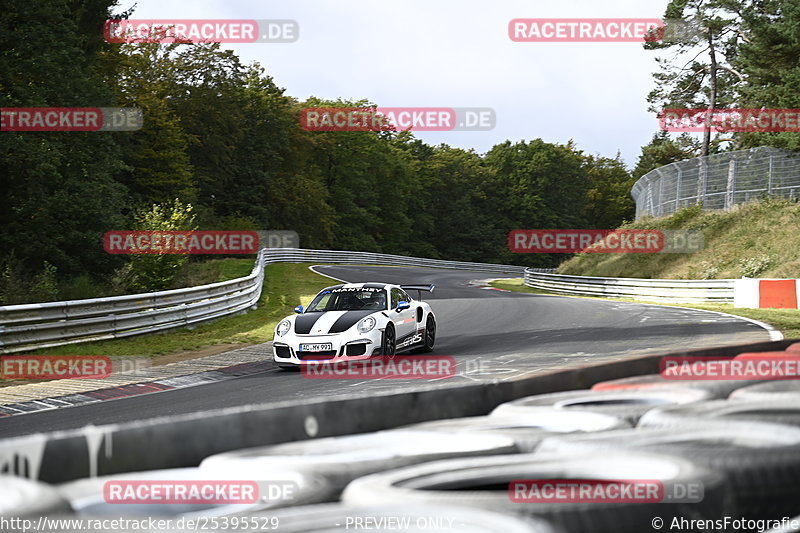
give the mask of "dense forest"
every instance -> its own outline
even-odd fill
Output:
[[[553,266],[564,257],[510,253],[505,246],[508,230],[520,228],[614,228],[634,214],[629,188],[643,173],[664,164],[708,152],[768,144],[794,149],[800,145],[797,134],[744,134],[706,140],[656,133],[632,170],[618,158],[588,153],[571,143],[555,144],[539,140],[499,143],[484,154],[445,145],[430,146],[407,132],[386,131],[312,132],[300,128],[300,110],[312,106],[379,106],[365,100],[334,101],[293,99],[260,64],[244,65],[234,53],[216,44],[109,44],[103,39],[102,26],[107,19],[130,16],[118,11],[112,0],[6,0],[0,14],[0,107],[136,106],[144,111],[144,128],[134,132],[0,132],[0,304],[75,296],[65,286],[103,287],[117,279],[116,291],[162,287],[164,280],[150,287],[137,286],[130,274],[132,258],[104,253],[101,235],[112,229],[288,229],[298,231],[303,247],[372,251],[458,260]],[[655,90],[647,98],[653,108],[737,104],[741,107],[798,107],[800,74],[800,6],[793,0],[672,0],[665,17],[697,20],[707,32],[693,43],[646,43],[656,57],[661,49],[672,48],[676,56],[698,47],[714,58],[712,69],[697,55],[687,70],[678,59],[660,61]]]

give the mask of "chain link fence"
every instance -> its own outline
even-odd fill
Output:
[[[642,176],[634,185],[631,192],[636,204],[636,219],[646,216],[658,217],[671,215],[679,209],[701,203],[704,210],[717,210],[728,209],[735,205],[771,196],[800,200],[800,153],[768,147],[760,147],[752,149],[722,153],[681,161],[657,168]]]

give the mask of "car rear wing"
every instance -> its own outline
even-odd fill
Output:
[[[400,285],[401,289],[406,291],[411,290],[431,292],[432,293],[436,285],[431,284],[429,285]]]
[[[432,293],[435,286],[432,284],[428,285],[400,285],[401,289],[408,291],[414,290],[418,291],[417,294],[417,299],[422,302],[421,291],[424,291]]]

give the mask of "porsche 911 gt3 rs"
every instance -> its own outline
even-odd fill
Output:
[[[407,290],[433,292],[434,285],[397,285],[381,283],[348,283],[325,288],[317,294],[308,307],[299,306],[294,310],[297,314],[281,320],[275,328],[273,354],[275,363],[282,368],[298,367],[302,365],[364,359],[377,355],[392,356],[399,352],[415,349],[421,352],[432,352],[436,334],[436,319],[429,304],[408,296]]]

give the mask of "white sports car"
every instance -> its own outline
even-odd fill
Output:
[[[291,368],[322,361],[333,362],[366,359],[374,355],[393,355],[401,351],[417,349],[422,352],[430,352],[434,346],[436,331],[435,317],[428,303],[410,298],[406,290],[433,292],[434,285],[397,285],[381,283],[349,283],[328,287],[319,292],[305,310],[301,305],[295,308],[296,315],[290,316],[280,321],[275,330],[273,349],[275,363],[281,368]]]

